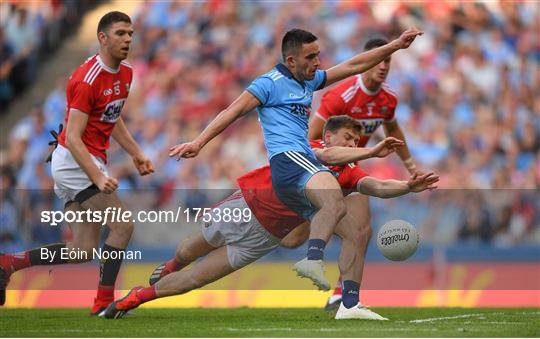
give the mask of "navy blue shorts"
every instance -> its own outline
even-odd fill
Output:
[[[278,198],[289,208],[297,213],[304,218],[310,220],[318,210],[308,199],[305,193],[305,186],[309,179],[316,173],[322,171],[326,171],[330,172],[330,170],[319,162],[314,155],[296,151],[287,151],[278,154],[270,159],[270,166],[272,177],[272,184]]]

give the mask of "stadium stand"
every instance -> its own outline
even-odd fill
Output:
[[[25,2],[11,0],[0,3],[0,59],[0,109],[2,110],[35,79],[38,65],[41,60],[51,56],[65,38],[74,32],[84,13],[101,2],[88,0],[74,1],[65,1],[57,0]]]

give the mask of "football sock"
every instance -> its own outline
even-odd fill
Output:
[[[165,263],[165,270],[171,272],[175,272],[187,266],[190,263],[179,262],[177,258],[172,258]]]
[[[123,255],[124,249],[116,248],[105,243],[102,249],[102,253],[106,253],[108,259],[102,260],[100,263],[100,285],[105,286],[110,286],[114,287],[118,273],[120,269],[123,259]]]
[[[154,285],[152,285],[152,286],[144,288],[142,288],[136,291],[136,295],[139,300],[143,303],[157,298],[157,297]]]
[[[310,260],[322,260],[324,255],[324,249],[326,245],[325,241],[321,239],[309,239],[308,244],[307,259]]]
[[[342,281],[341,274],[339,277],[333,293],[333,295],[337,295],[341,296],[342,294]]]
[[[347,308],[351,308],[355,306],[359,303],[359,283],[356,282],[351,280],[345,280],[344,282],[343,280],[342,295],[342,299],[343,305]]]
[[[111,300],[111,302],[114,298],[114,286],[106,286],[99,284],[98,286],[96,299],[101,301],[106,300]]]
[[[7,254],[0,256],[0,266],[10,274],[16,271],[30,266],[29,256],[28,255],[28,251],[23,252],[12,254]]]
[[[24,252],[28,257],[28,266],[47,265],[52,265],[65,264],[69,262],[69,259],[67,258],[62,259],[61,250],[66,247],[66,243],[57,243],[43,246],[39,248],[34,249]]]

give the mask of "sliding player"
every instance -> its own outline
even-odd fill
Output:
[[[197,234],[181,243],[174,258],[155,269],[150,278],[150,288],[137,287],[131,290],[127,296],[111,304],[102,314],[108,318],[122,317],[126,312],[146,302],[157,298],[186,293],[215,281],[255,261],[279,246],[281,239],[306,220],[288,208],[278,199],[273,187],[269,165],[248,173],[238,179],[239,191],[223,201],[216,207],[222,212],[226,209],[250,209],[253,215],[251,219],[228,222],[207,222]],[[438,178],[431,173],[421,177],[415,176],[408,181],[388,180],[380,180],[369,176],[352,163],[366,158],[387,156],[404,143],[393,138],[387,138],[371,149],[357,148],[356,145],[360,137],[360,126],[355,120],[345,116],[331,118],[327,123],[323,141],[313,142],[314,153],[321,162],[334,166],[330,169],[338,175],[338,183],[345,191],[355,191],[384,198],[396,197],[411,192],[419,192],[429,189],[434,189]],[[336,234],[343,239],[339,263],[340,271],[350,292],[344,294],[343,303],[336,315],[336,319],[385,319],[361,305],[358,299],[358,265],[356,261],[363,249],[357,241],[362,236],[348,223],[356,221],[346,216],[336,227]],[[204,256],[188,270],[183,270],[187,265]],[[346,197],[347,209],[355,208]]]

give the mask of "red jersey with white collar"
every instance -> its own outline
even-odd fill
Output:
[[[131,66],[123,60],[118,69],[113,69],[104,64],[98,55],[94,55],[74,71],[67,84],[66,95],[67,102],[65,123],[67,127],[70,109],[76,109],[89,115],[88,121],[82,136],[82,140],[89,152],[95,156],[107,160],[106,151],[109,146],[109,140],[116,122],[120,116],[121,111],[129,93],[133,75]],[[66,128],[58,137],[59,144],[66,147]]]
[[[291,210],[280,201],[272,187],[271,171],[269,166],[265,166],[254,170],[238,178],[237,182],[247,204],[260,224],[270,233],[279,238],[283,238],[290,232],[306,220],[301,217],[295,212]],[[334,166],[329,168],[337,175],[340,186],[346,191],[356,190],[357,185],[360,180],[368,175],[354,164],[349,164],[344,166]],[[324,148],[325,146],[322,140],[310,141],[311,148]]]
[[[377,91],[373,92],[367,89],[364,84],[361,75],[357,75],[349,78],[327,91],[321,99],[321,103],[316,114],[321,118],[326,121],[332,116],[341,115],[347,115],[358,120],[361,124],[363,128],[358,147],[364,147],[377,128],[385,122],[393,121],[395,118],[395,109],[398,102],[396,94],[392,91],[386,83],[383,83]]]

